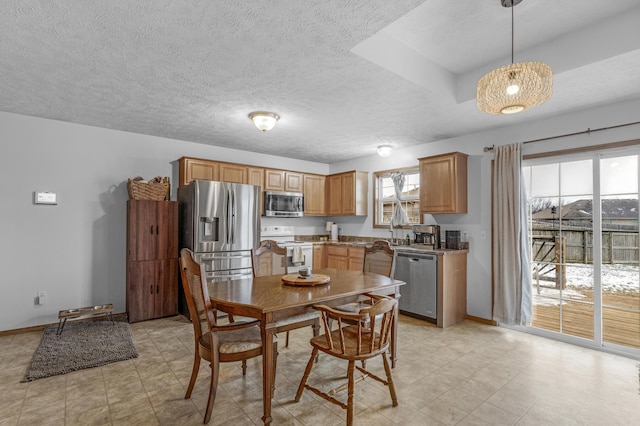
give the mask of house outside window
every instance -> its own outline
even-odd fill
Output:
[[[397,202],[394,185],[391,174],[395,172],[403,172],[405,175],[405,182],[401,198],[402,205],[407,214],[409,221],[409,225],[404,226],[408,228],[415,224],[422,224],[422,216],[420,213],[420,176],[418,167],[406,168],[382,171],[374,173],[374,192],[375,196],[374,205],[375,216],[374,223],[374,227],[385,228],[389,227],[395,206]]]

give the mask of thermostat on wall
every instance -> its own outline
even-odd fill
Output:
[[[57,205],[57,195],[56,193],[48,192],[37,192],[37,190],[34,194],[34,203],[36,204],[40,204]]]

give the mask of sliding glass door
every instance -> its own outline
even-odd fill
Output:
[[[613,344],[640,348],[640,278],[638,252],[638,225],[639,221],[638,194],[639,183],[638,162],[638,154],[600,159],[600,178],[602,230],[601,235],[602,257],[602,338],[604,344]]]
[[[572,338],[583,339],[599,346],[611,346],[613,350],[640,351],[640,280],[638,246],[638,153],[617,155],[600,152],[577,157],[553,158],[525,162],[523,169],[528,197],[532,281],[533,313],[532,327]]]

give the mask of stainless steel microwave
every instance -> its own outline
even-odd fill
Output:
[[[302,217],[304,212],[304,198],[302,193],[294,192],[285,192],[265,191],[264,196],[264,214],[268,217]]]

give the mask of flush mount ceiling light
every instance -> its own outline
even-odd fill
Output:
[[[514,63],[514,29],[513,8],[523,0],[501,0],[502,7],[511,7],[512,23],[511,56],[512,64],[493,70],[480,79],[477,86],[477,107],[482,111],[493,114],[512,114],[520,112],[543,103],[552,96],[553,76],[551,68],[546,64],[539,62],[528,62]]]
[[[272,129],[280,118],[277,114],[269,112],[260,111],[256,111],[249,114],[248,116],[253,122],[256,127],[263,132],[265,132]]]
[[[388,157],[392,154],[393,148],[392,146],[387,144],[388,145],[382,145],[378,146],[377,150],[377,154],[382,157]]]

